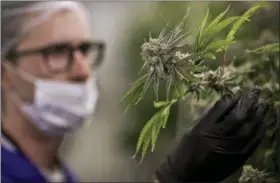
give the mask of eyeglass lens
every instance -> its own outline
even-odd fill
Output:
[[[73,58],[75,51],[79,51],[85,58],[85,59],[92,68],[95,64],[95,62],[99,62],[99,57],[102,51],[100,48],[100,46],[89,42],[85,42],[75,47],[72,46],[68,44],[59,44],[50,46],[43,51],[45,59],[48,69],[52,72],[57,72],[71,68],[75,58]]]

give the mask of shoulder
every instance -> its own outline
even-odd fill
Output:
[[[13,183],[14,182],[12,178],[13,177],[11,177],[1,170],[1,183]]]

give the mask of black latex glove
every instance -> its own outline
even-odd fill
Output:
[[[240,97],[225,96],[220,100],[205,114],[201,117],[199,122],[194,128],[190,134],[183,136],[174,152],[168,156],[166,160],[156,172],[156,177],[160,183],[202,182],[215,183],[222,181],[237,171],[253,153],[261,142],[264,135],[264,119],[268,109],[267,105],[258,102],[260,91],[257,89],[253,89],[248,92],[248,94]]]

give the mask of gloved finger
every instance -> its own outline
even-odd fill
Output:
[[[251,89],[248,94],[244,95],[240,98],[235,106],[235,107],[228,115],[223,118],[219,124],[215,125],[216,133],[221,135],[225,135],[234,136],[240,129],[245,122],[248,121],[253,114],[254,110],[253,111],[254,104],[258,102],[259,97],[260,93],[260,90],[256,89]]]
[[[260,118],[264,120],[270,109],[269,104],[265,102],[259,102],[259,103],[255,105],[255,116],[256,118]]]
[[[264,103],[256,103],[258,104],[254,104],[250,109],[249,108],[245,117],[246,118],[236,118],[233,116],[228,116],[225,120],[225,122],[218,124],[215,125],[213,129],[213,130],[217,136],[218,135],[226,137],[230,137],[239,138],[241,142],[240,143],[241,147],[243,142],[246,143],[246,138],[250,140],[250,136],[249,134],[254,130],[256,125],[261,121],[264,121],[264,118],[269,108],[268,104]]]
[[[246,138],[247,137],[250,141],[250,137],[252,137],[250,134],[256,130],[257,126],[261,125],[262,126],[264,125],[265,117],[269,109],[269,105],[266,103],[258,103],[253,106],[252,110],[249,110],[250,115],[247,116],[247,120],[243,121],[245,122],[241,124],[241,129],[240,127],[238,132],[235,133],[238,135],[238,136]]]
[[[234,109],[236,104],[237,104],[238,98],[238,97],[230,95],[224,95],[220,100],[215,103],[213,107],[209,108],[211,109],[207,111],[203,114],[201,119],[199,119],[200,121],[200,123],[196,125],[196,126],[194,129],[200,128],[198,129],[211,129],[212,127],[211,128],[207,128],[207,126],[211,126],[218,121],[222,121],[220,120]]]
[[[221,149],[225,151],[237,152],[240,151],[240,153],[250,150],[254,143],[255,144],[259,142],[255,140],[261,140],[264,134],[264,123],[265,117],[268,111],[269,111],[269,107],[268,104],[264,103],[259,103],[253,107],[253,111],[250,111],[252,115],[247,117],[249,118],[239,125],[233,126],[230,131],[226,134],[223,135],[224,139],[225,140],[220,142]],[[226,144],[226,140],[230,141],[230,143]]]
[[[244,146],[242,152],[253,153],[258,146],[261,142],[265,134],[265,128],[264,124],[266,116],[269,110],[269,108],[268,104],[264,103],[259,103],[255,105],[253,113],[252,120],[247,122],[244,124],[244,128],[240,132],[238,136],[240,137],[240,144]]]
[[[254,88],[252,89],[238,101],[238,103],[235,108],[230,115],[230,117],[234,118],[239,121],[241,121],[246,118],[247,118],[248,115],[252,115],[249,113],[252,108],[257,103],[260,96],[260,90]]]
[[[242,154],[251,153],[251,151],[254,151],[261,141],[264,136],[264,127],[258,123],[259,124],[255,125],[247,136],[241,135],[243,134],[237,134],[239,135],[229,137],[223,136],[216,136],[212,135],[210,138],[211,138],[211,142],[209,142],[210,145],[212,141],[217,143],[213,146],[215,148],[215,152],[225,154]],[[209,139],[209,135],[208,138]]]

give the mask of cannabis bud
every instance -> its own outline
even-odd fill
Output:
[[[147,85],[153,83],[154,87],[154,91],[158,100],[158,92],[160,83],[166,82],[167,98],[168,98],[170,90],[175,87],[178,87],[178,83],[182,82],[183,80],[188,81],[191,79],[187,76],[194,78],[196,77],[190,73],[195,69],[195,65],[191,55],[187,52],[181,52],[180,49],[187,46],[184,42],[188,34],[184,32],[184,19],[172,30],[168,30],[168,28],[165,28],[162,30],[157,38],[153,38],[150,33],[149,39],[141,46],[141,56],[143,61],[145,62],[141,71],[146,68],[148,75]]]
[[[267,181],[266,181],[269,176],[269,174],[264,171],[261,171],[257,169],[255,169],[250,165],[247,165],[243,166],[243,171],[241,177],[239,179],[239,183],[267,183]]]
[[[150,36],[149,41],[144,43],[141,47],[142,51],[141,54],[142,58],[145,62],[144,66],[148,67],[150,72],[155,74],[156,75],[161,79],[165,79],[169,77],[172,72],[172,67],[173,67],[178,63],[188,57],[191,54],[185,53],[187,54],[183,54],[179,51],[175,52],[176,48],[180,48],[179,44],[183,42],[186,36],[186,34],[182,34],[180,31],[182,30],[176,30],[179,31],[174,33],[176,34],[172,36],[172,32],[167,32],[165,28],[160,34],[161,35],[157,38],[152,38],[150,34]]]

